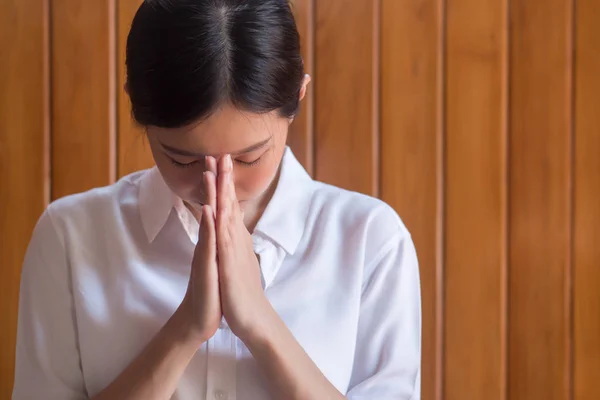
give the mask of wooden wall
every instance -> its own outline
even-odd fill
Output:
[[[600,0],[294,0],[307,68],[314,79],[289,141],[306,168],[318,179],[380,197],[396,208],[413,234],[420,257],[423,299],[423,400],[595,400],[600,398],[600,74]],[[124,43],[131,19],[141,0],[0,0],[0,92],[0,398],[8,398],[12,385],[20,265],[33,226],[49,200],[112,182],[122,175],[153,164],[142,133],[133,125],[123,86]]]

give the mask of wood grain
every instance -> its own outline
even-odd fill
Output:
[[[314,79],[313,83],[309,84],[305,97],[300,106],[299,112],[291,126],[288,137],[288,143],[294,152],[295,155],[309,173],[312,175],[314,168],[314,132],[313,128],[314,120]],[[314,14],[315,0],[292,0],[292,6],[301,40],[301,50],[306,73],[312,76],[314,73]]]
[[[571,61],[572,1],[546,0],[542,2],[514,1],[511,5],[512,28],[511,32],[510,127],[510,204],[509,335],[508,392],[510,400],[566,400],[570,398],[570,306],[571,174]]]
[[[115,148],[115,87],[114,0],[57,0],[52,2],[52,196],[53,199],[109,184],[114,181],[116,175]]]
[[[446,162],[445,299],[444,372],[444,400],[503,400],[505,396],[505,322],[506,224],[507,200],[506,196],[507,90],[506,84],[507,58],[507,10],[505,1],[454,0],[447,10]]]
[[[578,400],[593,400],[600,399],[600,247],[598,243],[600,236],[600,122],[599,108],[600,78],[597,73],[600,69],[600,27],[597,18],[600,13],[600,2],[593,0],[579,0],[577,4],[576,22],[576,71],[575,146],[574,254],[574,398]]]
[[[0,14],[4,17],[0,29],[0,51],[2,58],[0,65],[0,85],[2,92],[0,99],[0,399],[10,399],[13,384],[19,287],[21,267],[31,233],[48,200],[48,119],[49,115],[48,86],[48,3],[43,0],[12,0],[0,2]]]
[[[118,114],[118,176],[120,177],[136,171],[148,168],[154,165],[154,160],[147,142],[144,129],[135,123],[132,117],[130,99],[124,89],[126,77],[125,64],[125,55],[127,38],[133,17],[143,0],[119,0],[117,11],[117,67],[118,75],[116,88],[117,92]]]
[[[348,189],[373,195],[377,194],[378,179],[377,174],[377,149],[378,133],[376,127],[378,119],[373,110],[378,98],[377,89],[375,84],[377,72],[374,68],[374,57],[377,57],[378,50],[375,44],[378,2],[370,0],[354,0],[350,2],[342,0],[315,1],[316,24],[315,43],[315,175],[317,179]]]
[[[396,209],[411,232],[419,256],[422,297],[422,398],[428,400],[441,399],[441,323],[442,319],[441,266],[442,257],[440,243],[441,234],[442,156],[441,80],[442,60],[442,2],[438,0],[411,0],[407,1],[383,0],[381,7],[381,179],[381,198]]]
[[[579,0],[573,15],[574,0],[449,0],[293,0],[307,72],[314,78],[296,121],[291,126],[289,141],[299,159],[316,178],[347,188],[379,196],[397,210],[413,235],[419,255],[422,281],[423,330],[422,399],[597,400],[600,396],[600,236],[600,118],[598,113],[600,86],[599,1]],[[123,90],[125,43],[132,17],[142,0],[0,0],[0,55],[0,218],[0,398],[9,398],[12,389],[20,268],[33,226],[50,199],[111,183],[115,178],[154,164],[142,131],[131,120],[129,100]]]

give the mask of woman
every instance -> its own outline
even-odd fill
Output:
[[[297,29],[287,0],[146,0],[133,20],[127,43],[127,88],[135,120],[144,127],[157,167],[129,175],[113,185],[57,200],[40,217],[29,246],[22,273],[14,399],[313,399],[420,399],[420,301],[417,259],[411,237],[393,210],[378,200],[313,181],[285,145],[288,130],[310,81],[304,74]]]

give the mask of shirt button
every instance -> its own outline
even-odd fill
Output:
[[[217,400],[227,400],[228,396],[227,393],[221,390],[217,390],[214,392],[215,398]]]

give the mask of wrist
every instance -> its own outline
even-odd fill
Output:
[[[202,344],[208,340],[202,329],[195,324],[189,317],[190,313],[188,309],[189,303],[184,300],[178,308],[168,322],[168,334],[171,339],[183,345],[199,348]]]
[[[264,308],[265,312],[261,313],[261,317],[254,322],[240,337],[249,349],[254,348],[264,348],[272,345],[281,330],[281,325],[285,326],[283,322],[279,316],[269,303],[267,307]]]

